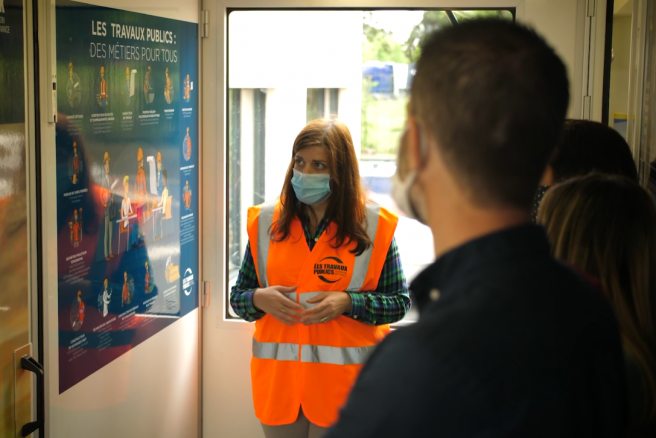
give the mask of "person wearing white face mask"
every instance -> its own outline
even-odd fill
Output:
[[[623,437],[626,422],[625,385],[620,335],[609,305],[587,280],[554,259],[544,229],[531,223],[531,203],[536,189],[562,129],[569,98],[566,68],[550,46],[532,30],[503,20],[475,20],[440,30],[426,39],[415,71],[407,117],[407,132],[402,140],[394,197],[401,210],[431,227],[437,260],[418,275],[409,287],[421,314],[418,323],[398,330],[383,341],[365,364],[337,422],[323,438],[474,437]]]
[[[425,225],[427,214],[425,210],[425,202],[413,202],[413,199],[423,199],[417,182],[418,169],[410,170],[409,167],[407,147],[408,136],[410,131],[407,125],[401,136],[399,144],[397,166],[397,170],[392,179],[392,196],[397,206],[408,218],[416,220]],[[427,147],[425,135],[420,137],[421,142],[420,149],[422,155],[425,155]]]
[[[318,119],[309,123],[297,136],[280,198],[248,210],[248,229],[249,241],[236,284],[231,291],[230,302],[236,313],[248,321],[256,321],[251,369],[255,411],[267,438],[312,438],[320,436],[335,420],[362,365],[372,350],[390,330],[388,324],[401,320],[410,308],[410,301],[394,235],[398,217],[366,199],[361,185],[357,159],[349,129],[337,120]]]

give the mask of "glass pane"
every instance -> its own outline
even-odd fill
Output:
[[[321,88],[307,89],[307,99],[306,122],[319,118],[324,117],[325,99],[325,89]]]
[[[23,29],[24,8],[22,0],[4,0],[4,9],[0,9],[0,93],[3,103],[0,107],[0,282],[4,289],[0,293],[0,368],[2,372],[0,379],[0,436],[17,436],[14,418],[23,424],[30,421],[32,399],[30,395],[31,376],[14,375],[14,352],[30,342],[30,326],[28,270],[28,226],[27,209],[28,201],[27,188],[25,94],[25,53]]]
[[[329,90],[329,94],[330,102],[329,100],[330,116],[333,117],[337,117],[338,115],[339,90],[334,88]]]
[[[246,244],[245,217],[248,206],[275,199],[280,194],[294,139],[307,122],[317,118],[336,115],[349,126],[360,162],[360,173],[369,198],[401,216],[396,235],[404,270],[409,281],[434,258],[431,233],[428,228],[403,216],[391,197],[391,178],[396,170],[396,157],[399,139],[404,127],[409,90],[423,39],[429,32],[454,23],[478,17],[513,19],[513,12],[508,10],[481,10],[453,11],[451,16],[444,10],[418,10],[351,11],[235,11],[230,14],[228,64],[230,83],[229,209],[230,287],[234,284]],[[330,35],[330,43],[316,51],[316,41],[299,39],[297,35],[318,35]],[[251,90],[264,99],[266,111],[258,112],[260,103],[252,103]],[[250,173],[254,171],[255,181],[252,187],[247,187]],[[251,38],[254,33],[270,35],[264,40]],[[251,123],[256,130],[254,140],[250,140]],[[266,95],[256,93],[266,86]]]
[[[650,191],[656,200],[656,141],[654,141],[654,130],[656,127],[656,121],[653,116],[654,87],[656,83],[656,32],[652,26],[647,26],[646,31],[645,56],[644,89],[644,93],[642,109],[642,131],[640,149],[640,164],[643,181]],[[656,5],[653,1],[648,3],[647,19],[649,23],[653,23],[654,17],[656,14]]]
[[[608,115],[609,125],[614,128],[626,138],[629,91],[630,60],[631,40],[632,12],[632,1],[624,2],[621,7],[616,6],[613,16],[612,41],[612,50]]]
[[[513,15],[511,11],[507,10],[463,10],[461,11],[453,11],[454,14],[459,23],[460,22],[470,19],[483,18],[498,18],[510,20],[513,20]]]
[[[230,215],[228,231],[229,233],[229,245],[228,249],[229,267],[231,271],[236,267],[237,269],[241,262],[241,255],[240,246],[242,230],[241,221],[240,159],[241,153],[240,143],[241,135],[241,90],[229,90],[229,151],[228,174],[229,185],[228,194],[228,202],[229,210],[234,213]]]
[[[253,174],[254,180],[254,189],[253,204],[256,205],[263,203],[265,200],[265,178],[266,174],[265,151],[265,131],[266,109],[266,89],[259,89],[254,92],[254,159],[254,170]]]

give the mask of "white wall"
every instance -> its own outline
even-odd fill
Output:
[[[226,128],[225,122],[226,94],[226,8],[231,7],[415,7],[420,8],[452,6],[457,7],[517,7],[517,18],[534,26],[555,48],[567,65],[570,74],[572,101],[570,116],[579,115],[582,92],[583,57],[584,8],[586,0],[472,0],[465,2],[461,0],[404,1],[398,0],[362,0],[358,1],[334,0],[206,0],[202,8],[210,11],[210,38],[203,41],[203,69],[204,77],[203,132],[205,165],[216,172],[204,172],[204,246],[203,250],[205,279],[212,282],[212,306],[204,312],[204,343],[203,436],[209,438],[221,437],[230,438],[235,437],[254,438],[263,436],[260,426],[253,413],[250,379],[251,340],[253,325],[248,323],[224,321],[226,284],[225,259],[226,203],[224,193],[225,188]],[[241,79],[230,73],[230,87],[247,87],[246,79],[240,84]],[[270,35],[260,34],[260,42],[265,44]],[[598,9],[605,9],[605,0],[598,0]],[[272,71],[272,81],[280,74]],[[597,32],[604,32],[603,25],[597,27]],[[600,94],[594,98],[601,100]]]
[[[362,39],[362,13],[357,11],[324,11],[320,13],[304,11],[276,11],[274,18],[269,11],[233,11],[230,16],[229,41],[230,58],[229,73],[229,88],[283,88],[288,86],[306,88],[345,88],[361,84],[362,45],[353,43]]]
[[[570,105],[568,116],[579,118],[581,109],[582,83],[583,41],[582,37],[584,31],[580,9],[580,1],[570,0],[527,0],[522,4],[525,4],[526,13],[523,19],[518,16],[518,19],[534,27],[555,49],[567,66],[570,82]]]
[[[46,435],[52,438],[76,438],[153,437],[190,438],[199,436],[199,377],[199,311],[196,309],[60,395],[59,391],[57,303],[57,220],[43,220],[43,235],[44,340],[46,379]],[[198,23],[199,0],[85,0],[89,4],[118,8],[168,18]],[[41,104],[41,144],[43,169],[41,177],[43,218],[56,218],[57,205],[55,153],[55,125],[49,122],[47,104]],[[39,5],[39,22],[41,75],[39,79],[42,92],[41,101],[47,103],[47,94],[52,86],[48,60],[55,59],[54,1],[40,0]]]

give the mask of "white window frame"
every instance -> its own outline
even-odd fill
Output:
[[[203,173],[204,230],[203,263],[207,281],[212,284],[211,299],[212,309],[206,317],[219,327],[233,326],[234,321],[226,319],[227,273],[225,258],[227,251],[227,206],[226,196],[227,121],[226,116],[228,109],[227,92],[227,21],[229,12],[234,9],[242,10],[301,9],[306,10],[337,9],[434,9],[438,8],[467,9],[492,9],[515,8],[515,21],[529,24],[545,35],[568,64],[571,87],[570,117],[578,117],[582,103],[583,89],[583,51],[566,36],[559,35],[557,22],[550,25],[557,3],[564,8],[574,3],[570,0],[553,0],[549,6],[552,16],[541,16],[537,0],[472,0],[465,3],[459,0],[441,0],[408,2],[396,0],[363,1],[356,3],[352,1],[304,0],[233,0],[215,1],[204,0],[202,8],[208,13],[209,37],[202,40],[204,91],[202,117],[204,152],[204,167],[214,171]],[[577,21],[576,35],[583,35],[587,24],[578,12],[583,10],[587,0],[576,0],[574,17],[567,18]],[[605,0],[597,0],[597,9],[602,10],[605,6]],[[531,3],[532,13],[527,17],[527,3]],[[565,45],[566,51],[559,51],[559,45]],[[252,330],[248,324],[242,324],[244,329]],[[550,27],[547,32],[539,26]]]

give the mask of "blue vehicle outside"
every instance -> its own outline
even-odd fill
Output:
[[[369,90],[373,94],[386,95],[390,96],[394,94],[395,87],[394,62],[367,61],[362,65],[363,78],[368,78],[373,83]],[[399,80],[407,83],[403,84],[399,84],[399,87],[409,90],[416,71],[415,64],[410,64],[408,68],[407,80],[404,74]]]
[[[389,95],[393,94],[394,88],[394,82],[393,63],[389,62],[371,61],[363,63],[363,77],[367,78],[373,82],[370,92],[377,94],[384,94]]]

